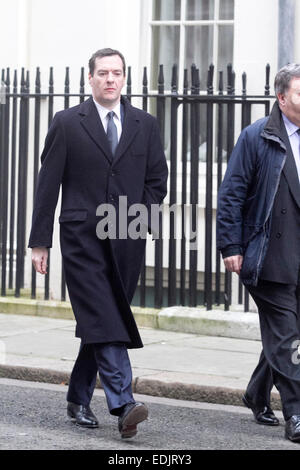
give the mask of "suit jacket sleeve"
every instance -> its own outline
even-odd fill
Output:
[[[143,204],[147,207],[148,213],[148,231],[153,234],[158,234],[158,226],[157,221],[151,220],[151,206],[155,205],[159,206],[163,201],[167,193],[168,168],[158,125],[157,120],[153,118],[153,125],[149,140],[148,159],[144,188],[143,199]]]
[[[61,123],[60,113],[57,113],[54,118],[51,124],[45,141],[45,145],[41,157],[41,161],[42,165],[39,174],[35,196],[32,220],[32,225],[29,242],[28,246],[32,248],[37,246],[52,247],[52,240],[54,216],[65,166],[66,160],[66,141],[62,121]]]

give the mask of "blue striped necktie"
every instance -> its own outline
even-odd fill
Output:
[[[107,115],[108,120],[107,127],[107,135],[110,146],[113,156],[114,156],[118,143],[118,139],[117,128],[114,122],[113,118],[115,113],[111,110]]]

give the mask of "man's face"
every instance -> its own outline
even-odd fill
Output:
[[[113,55],[95,59],[95,67],[93,76],[89,73],[89,82],[91,86],[94,99],[101,105],[110,109],[113,109],[120,100],[121,91],[125,83],[125,76],[123,70],[123,63],[121,58],[117,55]]]
[[[278,95],[279,105],[282,112],[286,115],[289,120],[299,127],[300,127],[300,78],[293,78],[290,83],[290,86],[287,92],[283,95],[279,93]]]

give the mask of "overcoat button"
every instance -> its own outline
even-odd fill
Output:
[[[276,238],[280,238],[282,234],[280,233],[282,232],[278,232],[276,235]]]
[[[285,214],[287,211],[284,207],[281,211],[282,214]]]

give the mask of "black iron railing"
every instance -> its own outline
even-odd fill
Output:
[[[218,75],[217,93],[213,91],[214,67],[210,66],[207,77],[206,92],[200,91],[199,71],[194,64],[190,72],[185,69],[182,93],[178,91],[177,68],[174,64],[171,85],[164,83],[163,65],[159,68],[157,92],[150,92],[148,88],[147,69],[144,67],[142,94],[132,93],[131,68],[128,68],[126,96],[131,101],[137,101],[140,107],[156,115],[169,162],[169,193],[167,199],[169,207],[177,206],[182,210],[179,222],[172,210],[168,213],[169,235],[167,244],[161,239],[155,240],[153,269],[143,264],[137,293],[134,302],[142,306],[152,305],[157,308],[167,305],[204,305],[210,310],[215,305],[223,305],[227,311],[232,302],[232,275],[223,271],[220,254],[216,252],[214,236],[215,195],[221,183],[225,166],[233,148],[235,140],[242,128],[252,122],[252,108],[259,104],[258,118],[269,114],[271,101],[269,80],[270,68],[267,64],[264,94],[255,96],[247,95],[245,72],[242,77],[242,94],[235,95],[235,75],[230,64],[227,68],[226,78],[221,70]],[[28,238],[28,208],[32,206],[38,174],[42,139],[53,117],[59,99],[64,104],[60,107],[69,108],[71,101],[82,102],[90,95],[86,93],[84,78],[85,74],[82,67],[78,94],[70,91],[69,67],[66,68],[64,93],[55,93],[53,68],[51,66],[47,93],[41,92],[41,81],[39,67],[36,71],[34,92],[30,89],[29,72],[22,69],[20,83],[15,70],[12,85],[10,69],[2,70],[2,92],[0,96],[0,190],[1,295],[6,296],[8,291],[19,297],[23,288],[30,284],[30,296],[35,299],[37,292],[36,273],[32,268],[31,283],[26,280],[24,263]],[[196,233],[193,240],[185,236],[185,206],[190,208],[191,231]],[[249,297],[239,283],[237,303],[243,304],[246,312],[249,308]],[[51,258],[45,278],[43,297],[50,299]],[[66,289],[63,268],[61,278],[61,299],[66,300]],[[200,204],[200,196],[204,165],[205,193],[204,204]],[[33,174],[29,178],[28,165],[33,158]],[[199,222],[199,203],[203,209],[203,217]],[[176,238],[178,224],[181,228],[181,239]],[[199,266],[199,260],[204,252],[204,267]],[[198,249],[190,249],[194,242],[198,243]],[[161,233],[165,222],[161,214]],[[42,130],[41,121],[46,122],[46,129]],[[224,77],[228,83],[224,90]],[[167,266],[164,261],[167,253]],[[165,91],[166,85],[170,91]]]

